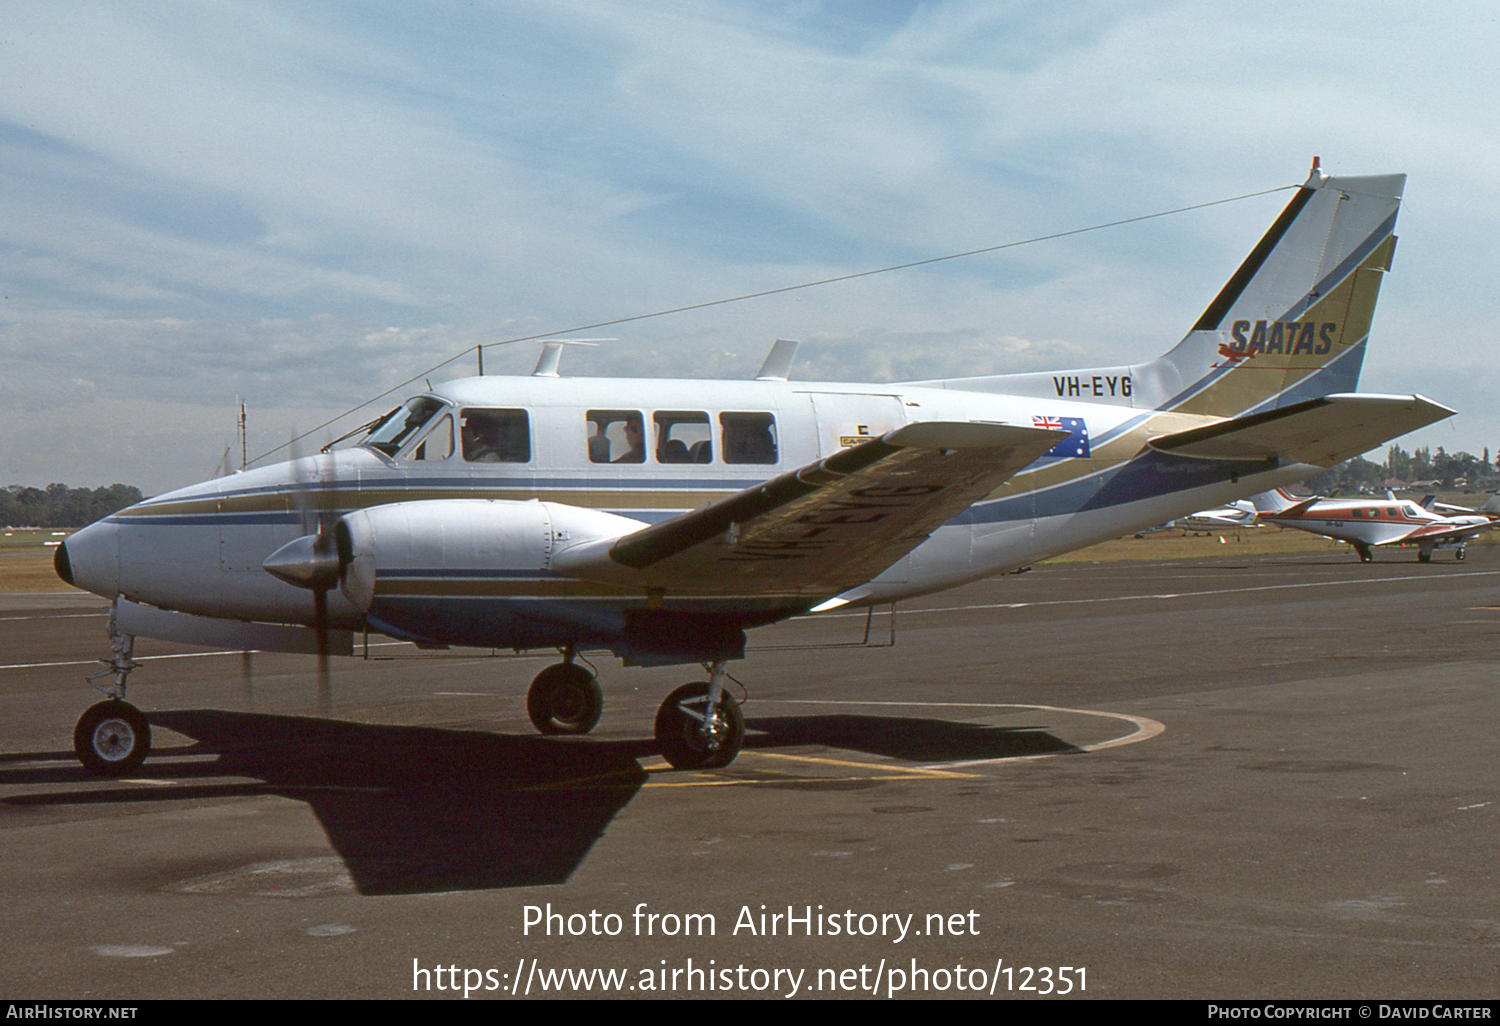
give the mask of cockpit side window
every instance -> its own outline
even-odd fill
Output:
[[[530,463],[532,452],[528,413],[521,409],[471,409],[463,410],[461,417],[462,452],[466,462]]]
[[[452,456],[454,450],[452,417],[445,415],[422,437],[420,442],[406,451],[403,455],[404,459],[415,461],[442,461]]]
[[[591,463],[641,463],[645,461],[644,421],[640,412],[632,410],[591,410],[586,413],[588,425],[587,451]]]
[[[415,397],[380,421],[362,443],[378,450],[389,456],[395,456],[399,449],[417,433],[445,404],[438,400],[428,397]]]
[[[722,431],[724,462],[731,464],[775,464],[779,458],[775,419],[771,413],[721,413],[719,417]]]

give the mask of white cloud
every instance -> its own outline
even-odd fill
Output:
[[[1500,156],[1484,134],[1495,86],[1496,17],[1480,4],[1154,2],[998,5],[977,0],[903,4],[678,2],[331,5],[165,2],[148,6],[101,2],[18,6],[0,39],[9,72],[0,86],[0,174],[9,202],[0,233],[0,387],[59,425],[13,444],[37,478],[104,484],[68,424],[97,424],[95,401],[144,425],[157,407],[199,411],[173,420],[213,422],[238,393],[261,407],[336,412],[475,344],[717,299],[1064,230],[1294,182],[1316,153],[1337,173],[1411,172],[1399,249],[1367,365],[1366,386],[1469,397],[1497,311],[1483,254],[1500,227],[1492,191]],[[824,377],[910,377],[913,363],[1029,371],[1047,360],[1093,364],[1144,358],[1171,344],[1202,309],[1285,200],[1284,194],[980,257],[622,326],[608,349],[569,355],[565,370],[643,374],[689,364],[696,373],[751,374],[775,336],[806,338],[805,372]],[[121,476],[135,459],[155,489],[209,433],[176,429],[106,465]],[[1448,430],[1500,439],[1500,421],[1474,400]],[[487,365],[529,371],[535,347],[487,356]]]

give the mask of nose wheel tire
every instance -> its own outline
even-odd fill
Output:
[[[586,734],[598,723],[603,710],[603,694],[596,678],[582,667],[572,663],[557,663],[543,670],[532,682],[527,697],[528,714],[535,727],[543,734],[557,735]]]
[[[132,771],[142,763],[149,753],[151,744],[150,727],[144,715],[133,705],[117,699],[110,699],[90,707],[81,717],[75,729],[74,740],[75,752],[86,771],[96,776],[120,776]]]
[[[727,694],[723,694],[712,716],[708,714],[708,682],[685,684],[671,693],[659,708],[655,723],[655,737],[664,758],[676,769],[718,768],[729,765],[739,753],[744,733],[744,720],[739,704]]]

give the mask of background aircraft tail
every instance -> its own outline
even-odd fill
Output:
[[[1293,496],[1284,489],[1278,488],[1250,496],[1248,500],[1257,513],[1272,514],[1307,505],[1315,501],[1315,497],[1298,498]]]
[[[1235,418],[1356,388],[1382,276],[1389,267],[1395,244],[1394,227],[1406,176],[1325,177],[1316,169],[1185,337],[1162,358],[1140,365],[928,382],[952,387]]]

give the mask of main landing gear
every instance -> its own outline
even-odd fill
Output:
[[[672,692],[660,706],[655,719],[655,738],[666,761],[677,769],[720,768],[732,762],[740,750],[744,733],[744,721],[739,702],[725,692],[725,662],[710,665],[710,681],[685,684]],[[602,691],[595,675],[573,661],[573,651],[567,650],[564,661],[548,667],[535,677],[527,693],[527,710],[532,723],[541,733],[551,735],[579,735],[588,733],[599,722],[603,705]]]
[[[725,664],[721,661],[711,665],[711,681],[686,684],[673,691],[659,708],[655,722],[655,736],[663,757],[676,769],[720,768],[729,765],[739,753],[744,733],[744,722],[739,703],[724,691]]]
[[[100,677],[113,675],[115,680],[112,688],[97,688],[108,697],[86,710],[78,722],[74,734],[75,753],[86,771],[97,776],[121,776],[136,769],[149,754],[151,743],[149,723],[139,709],[124,700],[128,674],[139,665],[132,659],[134,636],[118,632],[112,607],[108,629],[112,654],[110,659],[100,661],[104,668],[87,679],[91,682]]]
[[[556,735],[586,734],[598,723],[603,709],[602,690],[594,674],[573,662],[573,654],[570,649],[563,662],[547,667],[533,680],[527,695],[528,714],[535,727],[543,734]]]

